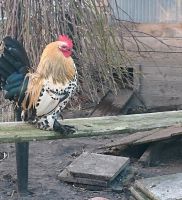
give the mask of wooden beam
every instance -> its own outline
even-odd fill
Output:
[[[83,137],[87,137],[97,135],[116,134],[127,133],[145,130],[148,130],[161,127],[166,127],[182,123],[182,111],[167,111],[169,112],[164,112],[141,114],[128,115],[116,116],[98,117],[90,118],[83,118],[69,119],[63,120],[63,124],[71,125],[75,126],[76,130],[75,134],[65,135],[59,134],[52,131],[42,131],[27,123],[21,122],[8,122],[0,123],[0,142],[19,142],[28,141],[45,140],[63,138]]]
[[[130,187],[129,189],[133,197],[137,200],[149,200],[148,198],[146,199],[146,195],[144,198],[143,192],[142,194],[140,190],[139,192],[136,188],[133,187]]]
[[[159,164],[159,159],[160,153],[161,153],[165,143],[160,141],[161,142],[157,142],[153,144],[150,144],[149,146],[143,154],[138,161],[140,163],[145,167],[157,166],[155,165]]]

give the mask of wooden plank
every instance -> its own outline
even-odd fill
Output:
[[[156,132],[148,136],[144,137],[143,138],[138,140],[133,143],[135,144],[140,144],[152,142],[157,141],[165,140],[171,138],[173,136],[182,135],[182,127],[180,126],[173,126],[171,127],[170,127],[159,130]]]
[[[149,199],[140,191],[133,187],[130,187],[129,189],[133,197],[137,200],[151,200]]]
[[[65,135],[67,136],[57,133],[52,132],[54,131],[42,131],[36,128],[29,124],[22,122],[12,122],[0,123],[0,142],[17,142],[28,141],[45,140],[62,138],[83,137],[87,137],[95,135],[118,134],[134,132],[144,130],[148,130],[161,127],[166,127],[182,123],[182,111],[170,111],[164,112],[141,114],[130,115],[114,116],[100,117],[86,118],[68,119],[61,122],[64,124],[71,125],[75,126],[76,130],[75,134]]]
[[[139,181],[141,180],[137,180],[135,183],[134,187],[139,191],[144,194],[145,194],[145,197],[146,195],[148,199],[153,200],[161,200],[158,196],[154,195],[149,189],[144,186],[146,185],[144,185]]]
[[[167,79],[165,80],[152,80],[148,79],[150,80],[146,79],[141,80],[144,81],[144,84],[148,84],[148,86],[149,86],[151,82],[151,87],[153,87],[157,82],[159,86],[164,86],[162,85],[167,84],[167,86],[172,87],[172,85],[177,86],[180,84],[181,84],[182,81],[179,79],[175,80],[177,79],[175,79],[168,81]]]
[[[153,66],[149,67],[142,67],[142,72],[140,72],[140,73],[142,77],[140,78],[148,80],[166,81],[170,82],[171,81],[182,81],[181,79],[182,75],[182,67],[178,68],[174,67],[173,68],[168,66],[166,67],[162,67]]]
[[[143,90],[140,94],[144,99],[145,105],[150,104],[150,102],[153,106],[153,104],[157,105],[158,103],[158,106],[156,107],[164,106],[164,102],[166,102],[170,100],[171,101],[167,103],[167,106],[174,105],[179,106],[177,105],[182,105],[182,100],[182,96],[181,94],[177,94],[177,90],[176,92],[172,91],[170,94],[170,91],[160,92],[161,91],[148,90],[151,92],[147,92],[146,89],[144,92]],[[180,109],[176,107],[175,109]],[[157,102],[154,102],[155,101]]]
[[[170,95],[154,94],[149,95],[151,96],[147,96],[147,93],[140,93],[140,94],[143,98],[145,102],[145,104],[149,106],[149,107],[153,107],[168,106],[168,107],[173,106],[181,106],[182,104],[182,100],[180,95],[181,94],[172,96]],[[175,110],[178,107],[174,107]]]
[[[129,53],[132,57],[134,59],[134,63],[140,65],[142,65],[144,67],[150,67],[154,66],[159,67],[171,67],[171,68],[175,67],[179,67],[182,61],[182,58],[181,53],[161,53],[158,52],[154,53],[142,53],[143,57],[141,55],[140,57],[132,53]]]
[[[182,74],[180,77],[180,71],[178,75],[176,74],[170,74],[172,75],[165,73],[161,73],[161,74],[154,69],[154,71],[157,73],[153,74],[147,73],[142,73],[142,77],[144,80],[151,81],[155,81],[157,85],[158,81],[160,83],[162,81],[167,84],[171,84],[170,83],[172,84],[172,82],[176,82],[177,81],[179,85],[179,82],[182,82],[182,78],[181,80]]]
[[[173,97],[169,96],[165,95],[165,96],[161,94],[160,96],[159,94],[157,95],[151,94],[150,96],[144,93],[141,93],[142,98],[145,103],[146,107],[150,108],[165,107],[168,109],[172,108],[173,109],[181,108],[182,104],[182,99],[180,95],[179,93],[179,96],[171,96]]]
[[[117,147],[125,148],[129,145],[135,145],[157,141],[166,140],[174,136],[182,135],[182,129],[181,125],[178,125],[174,126],[170,126],[172,127],[153,129],[154,130],[140,132],[134,133],[120,139],[116,139],[118,140],[110,143],[108,143],[99,149],[104,149],[108,148]],[[149,151],[151,151],[151,148],[149,148]],[[148,154],[148,153],[149,152],[145,153]]]
[[[182,80],[164,81],[160,80],[160,81],[153,80],[149,80],[143,79],[142,82],[140,89],[140,95],[141,95],[146,98],[149,96],[150,98],[153,96],[162,96],[164,101],[166,99],[164,98],[177,99],[182,97],[182,89],[181,84],[182,86]],[[160,103],[159,100],[158,102]],[[169,103],[170,105],[170,102]]]
[[[135,38],[136,40],[135,41],[133,37],[124,37],[124,39],[125,45],[128,51],[138,51],[138,46],[140,49],[140,51],[145,51],[166,52],[178,52],[182,53],[182,38],[168,38],[156,37],[158,38],[150,37],[144,37],[140,36],[142,37],[137,37]],[[137,40],[137,44],[136,46],[136,41]]]
[[[109,143],[108,143],[103,147],[101,148],[109,148],[113,147],[124,146],[124,147],[130,145],[132,145],[134,142],[147,136],[149,136],[158,131],[160,129],[152,129],[154,130],[140,132],[134,133],[125,137],[121,138],[120,140],[118,137],[117,141],[116,141]]]
[[[143,84],[146,84],[147,86],[148,88],[148,86],[152,87],[156,86],[156,83],[158,83],[158,86],[162,86],[161,87],[165,85],[166,84],[168,85],[166,87],[170,88],[168,89],[174,88],[175,90],[175,87],[179,87],[177,89],[181,88],[180,87],[180,85],[182,81],[180,80],[174,80],[170,82],[172,83],[170,83],[166,81],[160,80],[162,81],[148,80],[143,80]],[[145,85],[142,85],[142,87],[145,87]]]
[[[167,72],[166,73],[166,68],[162,69],[164,70],[158,70],[157,68],[153,68],[150,70],[153,70],[153,73],[149,72],[141,72],[142,78],[149,80],[162,81],[169,81],[167,82],[174,81],[181,81],[181,79],[180,79],[182,76],[182,69],[180,70],[178,70],[171,72],[171,74]]]
[[[165,74],[173,76],[182,76],[182,67],[181,65],[177,66],[168,66],[164,65],[160,67],[161,66],[155,66],[155,64],[152,65],[148,67],[142,66],[142,74],[146,75],[148,74],[157,75],[156,72],[160,74],[159,75],[165,76]]]
[[[166,89],[165,86],[158,86],[156,82],[156,87],[154,88],[148,87],[148,91],[147,88],[142,88],[140,94],[140,95],[144,97],[145,95],[147,99],[148,95],[151,99],[152,100],[153,100],[152,97],[156,98],[155,97],[155,96],[160,97],[162,97],[165,102],[165,98],[172,100],[172,99],[179,100],[177,99],[182,98],[182,92],[180,88],[178,88],[175,90],[171,85],[171,89],[170,91],[170,86],[166,86]],[[168,105],[172,104],[170,103],[172,102],[168,102]],[[158,99],[157,103],[160,103]],[[178,105],[177,103],[173,105]]]
[[[159,99],[158,98],[157,102],[152,102],[155,103],[159,103],[159,104],[163,102],[164,100],[165,102],[167,98],[168,101],[170,101],[168,100],[181,100],[182,96],[182,91],[180,90],[171,89],[171,92],[169,88],[167,89],[164,88],[166,87],[157,87],[156,85],[156,89],[152,88],[148,88],[148,90],[147,92],[147,88],[145,88],[141,89],[140,95],[144,97],[146,98],[144,99],[151,98],[151,101],[154,101],[154,99],[157,100],[154,98],[158,97]],[[177,105],[181,105],[182,103],[181,104],[182,101],[179,101],[180,103],[178,104],[177,103],[177,101],[176,102],[174,105]],[[169,105],[173,105],[172,103],[172,101],[171,102],[168,102],[168,104]],[[159,98],[161,97],[161,99]]]
[[[144,35],[144,33],[152,35],[156,37],[164,37],[162,38],[171,37],[173,38],[178,37],[182,37],[182,28],[181,23],[138,23],[140,24],[136,24],[135,27],[138,32],[134,33],[135,34],[139,35]],[[144,32],[143,34],[140,32]]]

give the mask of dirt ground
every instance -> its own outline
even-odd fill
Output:
[[[128,189],[134,180],[143,177],[149,177],[158,175],[182,172],[182,155],[181,144],[177,145],[172,144],[168,145],[161,156],[160,163],[154,167],[143,167],[136,162],[138,158],[131,158],[131,162],[130,166],[135,175],[130,177],[123,188],[123,191],[119,192],[112,191],[111,189],[95,190],[90,190],[83,187],[79,187],[75,185],[62,182],[57,179],[57,175],[76,157],[84,151],[91,151],[102,145],[117,139],[119,137],[123,137],[123,135],[115,135],[113,136],[96,137],[88,138],[66,139],[53,141],[31,142],[30,145],[29,170],[29,187],[30,195],[23,197],[18,196],[16,189],[16,173],[15,150],[14,144],[0,144],[0,152],[4,151],[9,153],[9,157],[6,159],[0,162],[0,199],[5,200],[28,200],[32,199],[37,200],[87,200],[92,197],[101,196],[109,199],[110,200],[118,200],[116,199],[126,200],[130,199]]]
[[[16,171],[15,152],[15,148],[14,144],[0,144],[0,152],[5,151],[9,153],[9,157],[6,159],[0,162],[0,199],[6,200],[13,199],[22,199],[28,200],[32,199],[37,200],[76,200],[86,200],[92,197],[98,196],[102,196],[111,199],[125,199],[122,194],[114,193],[105,188],[103,191],[92,191],[86,190],[82,187],[77,187],[73,185],[62,182],[57,179],[57,175],[65,168],[73,159],[84,151],[89,151],[111,139],[103,138],[98,138],[94,137],[92,138],[88,138],[72,139],[51,141],[35,142],[30,142],[29,173],[29,189],[32,194],[26,197],[18,197],[16,190]]]

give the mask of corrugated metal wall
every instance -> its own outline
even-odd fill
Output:
[[[110,4],[113,9],[114,13],[116,17],[122,20],[139,22],[148,23],[155,23],[166,22],[170,23],[175,22],[182,22],[182,0],[109,0]]]

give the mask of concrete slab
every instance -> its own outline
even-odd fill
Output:
[[[71,175],[75,177],[86,178],[99,180],[106,181],[112,181],[129,163],[129,158],[123,157],[119,157],[115,156],[98,154],[86,152],[82,154],[70,164],[67,168]]]
[[[109,185],[108,181],[97,180],[93,179],[85,178],[76,177],[72,176],[68,170],[67,169],[63,170],[58,176],[58,179],[62,181],[68,182],[81,184],[86,185],[91,185],[103,187],[107,187],[109,186],[108,183]]]
[[[150,199],[161,200],[182,200],[182,173],[177,173],[175,174],[167,175],[148,178],[136,181],[136,187],[138,188],[148,196],[153,198]]]

